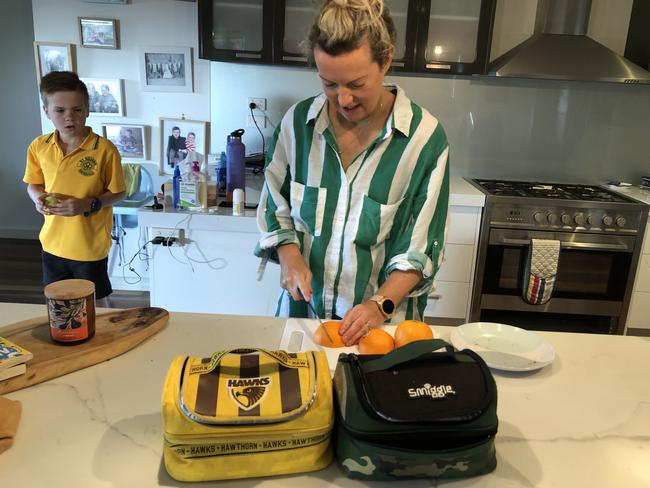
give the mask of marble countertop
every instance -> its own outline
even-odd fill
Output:
[[[638,186],[625,186],[605,185],[607,188],[646,204],[650,205],[650,190],[642,188]],[[649,213],[650,215],[650,208]]]
[[[178,354],[209,355],[212,351],[232,347],[278,347],[284,319],[274,318],[172,313],[167,327],[137,348],[109,361],[6,395],[23,403],[23,413],[15,445],[0,456],[0,486],[64,488],[189,486],[169,478],[162,465],[162,430],[160,400],[162,382],[172,358]],[[550,366],[533,373],[495,373],[499,397],[498,414],[500,422],[496,443],[498,466],[493,473],[473,479],[444,482],[444,486],[495,488],[524,487],[650,487],[650,383],[647,377],[650,370],[650,338],[562,333],[540,333],[556,348],[557,358]],[[388,486],[384,483],[364,484],[344,478],[335,464],[322,471],[300,475],[200,484],[218,487],[331,487]],[[45,314],[45,306],[1,303],[0,326]],[[413,480],[394,484],[411,487],[438,486],[433,481]],[[448,338],[451,327],[435,327],[444,338]]]

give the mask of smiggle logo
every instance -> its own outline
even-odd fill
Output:
[[[444,398],[448,396],[456,395],[456,392],[451,385],[435,385],[433,386],[427,383],[422,386],[423,387],[411,388],[408,389],[408,394],[410,398],[424,398],[428,397],[434,399],[440,399]]]

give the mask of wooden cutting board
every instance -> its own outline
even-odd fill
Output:
[[[46,381],[115,357],[131,349],[163,328],[168,321],[169,313],[164,309],[147,307],[122,310],[96,315],[96,331],[94,337],[85,343],[69,346],[56,344],[51,341],[49,331],[49,322],[47,317],[28,320],[0,328],[0,335],[12,341],[33,353],[34,357],[27,364],[27,373],[0,382],[0,395]]]

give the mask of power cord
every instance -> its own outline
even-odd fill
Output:
[[[255,117],[253,110],[257,108],[257,104],[253,102],[249,102],[249,107],[253,121],[260,135],[262,143],[262,152],[261,152],[263,160],[265,159],[265,141],[264,137]]]

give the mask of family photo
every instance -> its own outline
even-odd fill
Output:
[[[49,73],[54,71],[75,70],[74,61],[72,54],[72,45],[66,43],[48,42],[34,41],[34,47],[37,77],[39,81],[44,76]]]
[[[163,91],[192,92],[193,88],[191,48],[153,47],[146,47],[142,48],[141,59],[141,71],[142,89],[145,91]]]
[[[141,125],[130,125],[108,124],[103,124],[103,128],[104,136],[114,144],[121,156],[123,160],[144,160],[148,159],[145,141],[145,127]]]
[[[199,162],[203,162],[207,149],[206,130],[207,122],[179,119],[161,119],[161,147],[162,161],[160,167],[160,174],[173,174],[174,168],[180,164],[186,163],[188,155],[193,154]]]
[[[117,20],[113,19],[95,18],[85,18],[79,17],[79,24],[81,45],[84,47],[115,49],[117,48]]]
[[[117,79],[85,78],[81,78],[88,90],[89,98],[89,107],[90,115],[117,116],[123,116],[124,112],[122,98],[122,91],[121,80]]]

